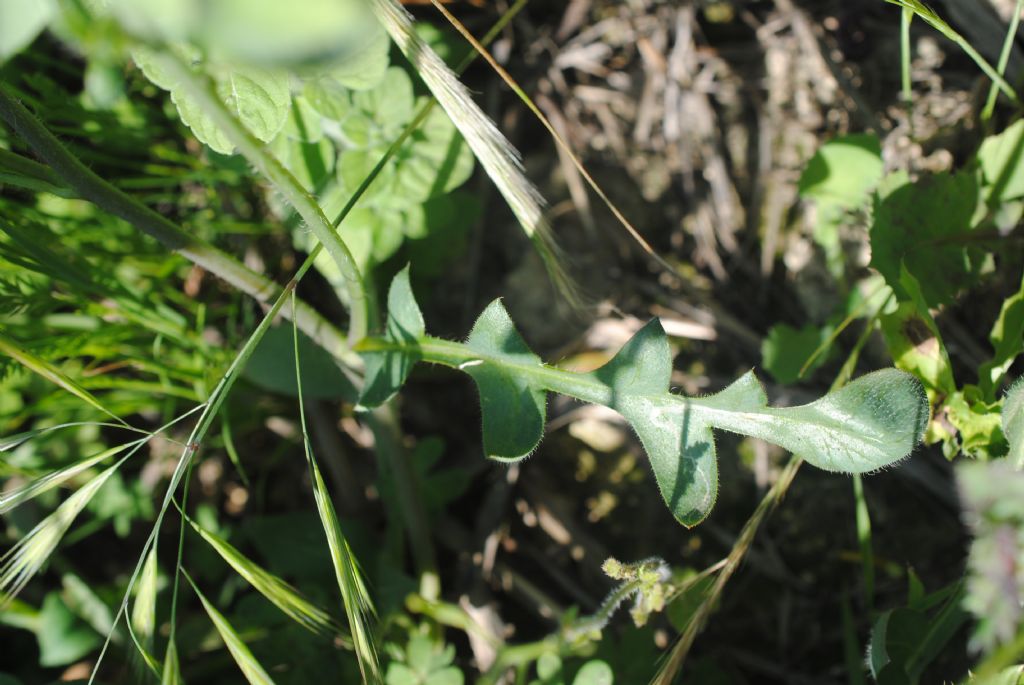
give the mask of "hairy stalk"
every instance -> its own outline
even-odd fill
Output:
[[[74,193],[105,211],[124,220],[162,244],[222,279],[263,304],[271,303],[284,292],[279,285],[246,267],[233,257],[185,231],[169,220],[112,185],[90,169],[73,154],[1,84],[0,86],[0,116],[49,166],[54,176],[52,180],[65,183]],[[361,369],[361,360],[349,351],[342,333],[305,302],[300,302],[295,312],[297,325],[305,334],[330,353],[354,369]]]
[[[856,532],[861,554],[862,579],[865,604],[869,616],[873,615],[875,578],[874,573],[874,561],[870,512],[864,492],[863,479],[861,474],[854,474],[852,482],[855,505],[855,514]]]
[[[524,175],[522,162],[516,150],[472,99],[467,89],[436,53],[415,31],[411,16],[394,0],[370,0],[377,18],[429,88],[458,129],[502,195],[527,235],[535,244],[559,293],[575,306],[580,304],[576,286],[561,264],[561,254],[544,214],[542,197]]]
[[[351,344],[366,336],[369,317],[369,300],[357,262],[345,243],[339,236],[316,200],[282,164],[269,151],[265,145],[256,139],[228,109],[216,94],[208,77],[196,72],[180,58],[168,51],[156,53],[155,58],[159,65],[191,95],[243,156],[262,174],[299,214],[318,240],[329,253],[345,279],[348,292],[351,320],[347,338]]]

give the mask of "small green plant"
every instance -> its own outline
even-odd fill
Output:
[[[643,328],[605,365],[590,373],[573,373],[543,364],[522,340],[500,301],[493,302],[478,318],[465,344],[427,337],[422,315],[413,297],[407,268],[394,278],[388,297],[388,318],[384,338],[367,338],[356,346],[366,359],[366,383],[359,402],[366,406],[377,406],[398,392],[416,361],[437,363],[464,371],[474,379],[480,395],[484,451],[490,458],[513,462],[532,454],[544,432],[547,391],[614,408],[629,421],[645,446],[664,501],[678,521],[690,528],[706,518],[717,498],[718,474],[712,427],[753,436],[781,445],[822,469],[859,474],[881,469],[906,457],[922,437],[929,415],[921,386],[911,375],[890,369],[870,374],[807,406],[771,409],[762,387],[751,371],[718,394],[699,399],[669,393],[672,359],[666,335],[656,319]]]

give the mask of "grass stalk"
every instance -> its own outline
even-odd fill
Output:
[[[334,506],[315,459],[308,431],[302,388],[302,379],[298,340],[298,328],[293,324],[293,348],[302,440],[313,487],[313,493],[331,554],[338,586],[341,593],[358,662],[363,681],[375,684],[382,682],[379,661],[374,641],[373,628],[375,610],[354,555],[341,529]]]
[[[366,336],[369,317],[369,300],[359,267],[352,253],[326,217],[317,201],[268,149],[266,145],[257,140],[229,110],[216,93],[209,78],[195,71],[179,57],[170,51],[158,52],[155,59],[171,78],[178,82],[199,105],[215,125],[220,128],[242,156],[260,172],[298,213],[309,228],[331,256],[344,278],[349,296],[350,320],[348,339],[350,344]]]
[[[481,42],[477,40],[467,28],[438,0],[430,1],[445,18],[473,47],[482,56],[505,83],[517,96],[544,127],[584,179],[642,250],[665,270],[678,278],[678,271],[656,252],[606,194],[582,163],[569,144],[558,132],[548,119],[525,91],[499,63]]]
[[[911,72],[912,54],[910,30],[914,14],[910,8],[903,7],[901,12],[900,33],[901,74],[902,96],[904,105],[909,111],[912,101],[912,85]]]
[[[371,0],[373,11],[392,39],[415,69],[458,129],[503,197],[526,234],[534,244],[545,263],[549,275],[560,294],[575,307],[580,305],[575,283],[562,265],[562,255],[544,215],[542,196],[525,176],[518,152],[472,99],[467,89],[431,47],[416,33],[411,16],[396,0]]]
[[[152,238],[262,303],[271,303],[283,293],[282,288],[274,282],[244,266],[241,262],[204,241],[193,236],[169,220],[117,188],[90,169],[73,154],[34,116],[9,92],[8,86],[0,84],[0,115],[50,168],[55,179],[67,185],[74,193],[105,211],[124,220]],[[294,313],[301,330],[324,349],[353,368],[362,368],[359,357],[347,351],[344,335],[305,302],[301,302]]]
[[[1024,5],[1024,0],[1017,0],[1004,41],[997,66],[998,73],[1003,76],[1007,67],[1017,33],[1021,15]],[[986,102],[981,114],[981,120],[985,122],[989,121],[993,114],[998,94],[998,90],[994,82],[990,87]]]
[[[870,512],[864,495],[863,480],[860,474],[854,474],[852,482],[855,504],[855,512],[856,532],[860,550],[862,578],[865,605],[869,615],[873,615],[873,607],[875,575]]]
[[[1001,91],[1015,104],[1020,105],[1020,100],[1013,88],[991,64],[971,45],[969,41],[956,31],[932,9],[920,0],[885,0],[891,4],[894,4],[912,12],[962,49],[992,81],[994,85]]]

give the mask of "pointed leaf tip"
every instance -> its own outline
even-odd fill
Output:
[[[506,461],[516,461],[531,454],[542,438],[546,417],[546,390],[536,385],[530,376],[516,373],[513,365],[543,366],[540,358],[531,351],[519,334],[500,300],[495,300],[481,314],[473,328],[466,345],[469,350],[480,353],[482,358],[479,363],[465,365],[463,370],[473,378],[478,388],[482,413],[484,450],[489,458]]]
[[[396,344],[396,349],[369,349],[362,352],[366,360],[364,387],[360,399],[360,405],[367,407],[379,406],[392,397],[404,384],[413,365],[422,358],[416,348],[417,339],[425,335],[425,325],[423,317],[412,290],[409,273],[411,268],[407,265],[393,278],[388,297],[388,313],[384,340]]]
[[[636,394],[658,394],[668,392],[672,367],[672,356],[667,337],[659,319],[655,318],[642,327],[619,351],[608,363],[593,372],[593,376],[610,387],[617,395]]]

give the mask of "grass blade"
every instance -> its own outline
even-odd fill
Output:
[[[1024,9],[1024,0],[1017,0],[1004,42],[997,66],[998,73],[1003,76],[1007,67],[1018,29],[1021,14]],[[994,81],[990,88],[986,103],[981,115],[982,121],[989,121],[994,111],[998,93],[997,85]]]
[[[995,68],[984,59],[965,38],[956,31],[932,9],[919,0],[885,0],[890,3],[911,11],[950,40],[959,46],[1010,100],[1016,104],[1020,104],[1020,100],[1012,87]]]
[[[0,332],[0,353],[9,356],[33,372],[67,391],[107,415],[113,418],[121,425],[127,425],[125,421],[104,406],[99,400],[69,377],[47,361],[22,348],[17,342]]]
[[[154,546],[147,555],[137,587],[135,601],[128,626],[130,634],[138,652],[148,667],[159,674],[159,664],[152,655],[153,645],[156,629],[156,600],[159,587],[159,577],[156,550]]]
[[[246,581],[290,618],[312,632],[323,632],[331,629],[333,622],[327,613],[301,596],[295,588],[249,559],[224,539],[198,525],[194,520],[188,519],[194,530]]]
[[[23,589],[25,585],[39,570],[52,553],[77,516],[99,490],[127,458],[127,456],[91,480],[62,503],[56,510],[37,525],[0,559],[0,609]]]
[[[0,439],[0,453],[12,450],[24,443],[42,435],[65,428],[84,426],[107,427],[129,430],[151,436],[150,432],[117,423],[89,421],[69,422],[43,428],[31,430]]]
[[[377,683],[382,682],[378,657],[373,639],[371,622],[375,612],[373,604],[361,575],[358,564],[342,531],[330,496],[314,457],[307,429],[301,383],[301,372],[298,348],[297,328],[293,326],[293,341],[303,443],[313,485],[313,494],[324,531],[327,538],[336,577],[348,621],[354,647],[364,682]]]
[[[438,0],[431,0],[432,3],[452,25],[488,63],[546,129],[576,169],[641,249],[671,275],[678,277],[678,270],[661,257],[650,245],[607,195],[588,171],[566,140],[562,137],[544,114],[522,88],[498,62],[481,42],[477,40],[461,22]]]
[[[115,455],[127,449],[139,446],[148,441],[148,437],[111,448],[66,467],[52,472],[34,480],[22,486],[6,492],[0,493],[0,514],[5,514],[21,504],[46,492]]]
[[[228,649],[248,682],[252,685],[273,685],[274,682],[255,658],[233,627],[227,620],[206,598],[199,590],[188,574],[182,569],[182,573],[192,587]]]
[[[180,665],[176,646],[176,642],[173,638],[169,640],[166,650],[161,680],[161,685],[183,685],[184,682],[181,676]]]
[[[528,237],[532,240],[545,263],[550,277],[561,295],[574,306],[580,306],[575,283],[562,266],[562,255],[543,213],[543,200],[536,188],[526,179],[518,152],[471,98],[467,89],[431,47],[416,33],[411,16],[395,0],[372,0],[373,9],[378,19],[407,59],[413,65],[436,99],[456,126],[507,203]]]

